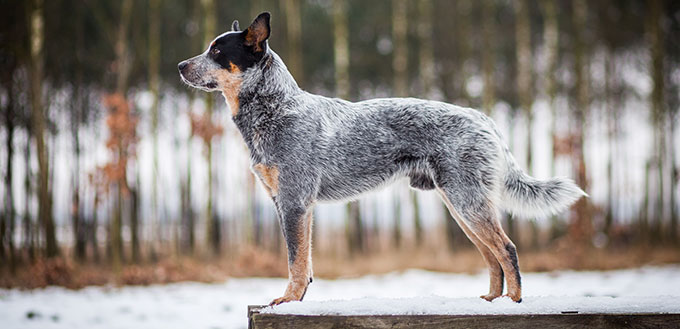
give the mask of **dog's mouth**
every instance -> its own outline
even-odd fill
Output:
[[[217,89],[218,85],[217,83],[213,81],[205,82],[200,82],[198,83],[193,81],[189,79],[183,74],[181,73],[180,75],[182,82],[191,87],[203,90],[208,92],[213,91]]]

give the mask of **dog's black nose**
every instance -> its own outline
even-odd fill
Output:
[[[186,61],[185,61],[178,63],[178,69],[181,71],[185,70],[184,69],[188,64],[187,65]]]

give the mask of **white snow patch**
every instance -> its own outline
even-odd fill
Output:
[[[260,313],[307,315],[486,315],[509,314],[560,314],[564,312],[577,312],[581,314],[614,313],[680,313],[680,305],[677,297],[672,296],[620,297],[591,297],[557,296],[525,297],[521,303],[516,303],[507,297],[499,297],[490,303],[480,298],[450,298],[439,296],[396,298],[365,298],[344,300],[292,302],[262,309]]]
[[[484,272],[475,275],[442,273],[414,270],[351,279],[329,280],[316,279],[309,288],[305,301],[286,304],[265,310],[267,312],[305,314],[517,314],[556,313],[564,311],[621,313],[664,312],[680,313],[680,265],[602,272],[586,272],[564,271],[544,273],[525,273],[523,277],[524,301],[519,305],[503,297],[490,303],[476,297],[488,291],[488,274]],[[0,290],[0,328],[168,328],[247,328],[246,306],[267,304],[284,292],[286,279],[240,278],[214,284],[194,283],[190,282],[142,287],[90,287],[76,291],[56,287],[27,291],[14,289]]]

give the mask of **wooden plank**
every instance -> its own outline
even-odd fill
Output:
[[[249,329],[300,328],[320,329],[341,328],[484,328],[554,328],[658,328],[680,328],[680,314],[641,313],[637,314],[582,314],[570,312],[562,314],[514,315],[378,315],[374,316],[328,315],[314,316],[259,313],[259,309],[265,306],[248,306]]]

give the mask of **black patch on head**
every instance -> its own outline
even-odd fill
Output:
[[[505,248],[508,253],[509,257],[517,278],[519,286],[521,287],[521,279],[519,270],[518,259],[517,255],[516,248],[512,243],[507,243],[509,244],[506,244]],[[521,302],[521,299],[520,301],[517,302]]]
[[[233,33],[228,33],[217,39],[215,41],[210,48],[207,56],[218,64],[224,69],[230,69],[232,63],[238,67],[241,72],[253,66],[262,59],[264,52],[253,52],[253,47],[247,46],[245,44],[245,32],[235,32]]]
[[[247,29],[243,31],[239,31],[239,25],[237,20],[232,23],[233,33],[228,33],[217,39],[210,47],[208,53],[208,57],[225,69],[231,69],[231,62],[238,67],[240,71],[244,71],[258,63],[263,58],[266,53],[267,42],[270,32],[270,14],[265,12],[259,15]]]

